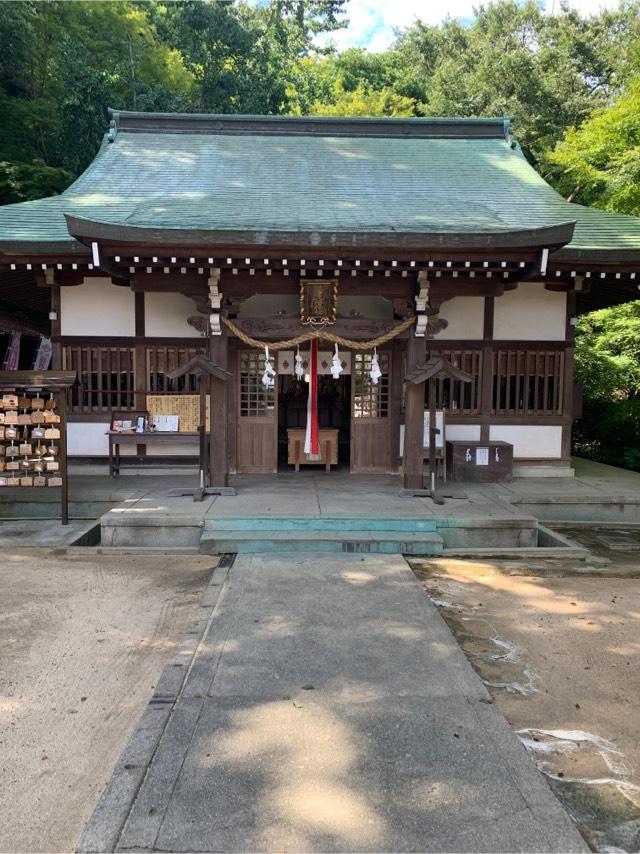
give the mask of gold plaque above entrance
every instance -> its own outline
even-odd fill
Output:
[[[302,279],[300,283],[300,320],[303,325],[317,325],[334,324],[336,320],[337,300],[337,280]]]

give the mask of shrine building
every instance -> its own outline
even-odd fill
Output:
[[[79,381],[68,398],[68,452],[71,459],[106,460],[111,422],[149,411],[181,415],[198,390],[197,371],[181,370],[201,354],[228,380],[211,387],[211,482],[225,483],[228,473],[266,474],[291,469],[293,441],[299,462],[329,462],[353,473],[405,473],[405,482],[417,487],[424,461],[420,443],[428,394],[411,408],[408,375],[437,356],[470,378],[439,377],[433,386],[436,409],[443,413],[446,441],[512,445],[514,475],[570,475],[571,424],[580,402],[573,383],[574,328],[578,312],[636,298],[640,271],[640,219],[567,203],[529,165],[513,136],[510,119],[408,119],[159,114],[113,111],[111,125],[92,164],[61,196],[0,207],[0,297],[5,305],[45,318],[41,334],[51,341],[52,369],[77,371]],[[197,454],[197,448],[178,433],[161,444],[143,441],[127,450],[152,464]],[[0,334],[0,368],[8,366],[12,328],[5,309]],[[15,320],[24,337],[33,320]]]

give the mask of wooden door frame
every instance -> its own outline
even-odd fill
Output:
[[[356,385],[355,357],[358,351],[351,351],[352,355],[350,417],[350,473],[357,474],[391,474],[399,472],[399,436],[402,370],[402,363],[401,350],[395,341],[379,349],[379,354],[387,354],[389,359],[387,416],[362,419],[356,419],[354,413],[354,404]],[[354,469],[354,458],[356,447],[356,438],[353,433],[357,430],[357,422],[377,422],[384,423],[388,432],[389,444],[389,455],[385,466],[368,472]]]
[[[272,441],[273,445],[272,449],[274,462],[273,467],[262,466],[240,467],[238,434],[243,423],[248,425],[248,421],[259,424],[261,416],[241,416],[241,399],[240,390],[241,376],[240,361],[243,352],[252,352],[252,348],[238,347],[233,358],[235,370],[234,386],[235,394],[235,415],[236,419],[235,434],[235,471],[240,474],[277,474],[278,470],[278,399],[279,395],[277,384],[274,390],[273,424]]]

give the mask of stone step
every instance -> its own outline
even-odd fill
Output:
[[[296,531],[293,537],[291,531],[263,531],[259,533],[243,530],[214,532],[204,531],[200,540],[200,553],[207,554],[241,553],[246,554],[282,552],[361,553],[427,555],[442,554],[444,540],[436,533],[399,532],[397,537],[392,532],[361,530],[339,532],[321,531]]]
[[[204,527],[206,532],[246,531],[251,532],[285,532],[300,533],[327,531],[333,533],[345,531],[398,532],[419,533],[437,531],[438,521],[434,518],[429,519],[419,518],[397,518],[345,517],[340,516],[332,517],[321,516],[289,517],[266,516],[262,517],[223,517],[205,516]]]

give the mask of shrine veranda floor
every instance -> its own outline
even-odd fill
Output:
[[[401,479],[397,476],[366,476],[312,468],[275,475],[237,475],[229,480],[238,492],[235,496],[208,496],[200,503],[188,496],[172,498],[168,493],[178,487],[195,487],[197,479],[196,469],[178,474],[122,474],[119,478],[75,473],[70,474],[70,515],[72,523],[67,530],[59,527],[59,499],[53,490],[5,489],[0,492],[0,545],[48,546],[78,544],[97,545],[96,520],[102,520],[102,544],[107,528],[131,529],[124,538],[113,537],[106,545],[135,545],[137,535],[148,529],[140,539],[140,546],[194,549],[203,527],[229,526],[232,520],[241,520],[244,530],[281,527],[281,538],[292,525],[298,530],[328,527],[337,519],[338,527],[363,528],[369,531],[403,528],[402,520],[414,520],[420,530],[434,530],[429,519],[441,526],[461,524],[461,520],[487,531],[519,527],[526,531],[536,522],[581,525],[599,523],[622,526],[640,525],[640,474],[582,460],[575,460],[576,478],[524,478],[501,484],[446,483],[440,487],[446,503],[437,506],[429,497],[401,497]],[[478,547],[484,543],[478,531],[475,540],[466,544]],[[82,540],[82,534],[94,530],[93,536]],[[486,546],[498,543],[489,535]],[[533,545],[526,537],[519,545]]]

